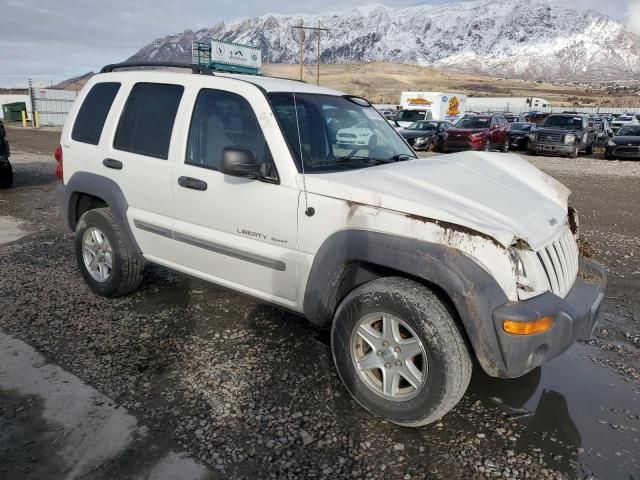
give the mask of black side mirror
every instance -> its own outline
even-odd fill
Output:
[[[220,166],[220,172],[232,176],[247,178],[252,178],[256,179],[262,176],[261,164],[257,162],[254,152],[245,149],[228,147],[223,150]]]

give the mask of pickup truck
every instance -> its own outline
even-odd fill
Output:
[[[596,136],[594,128],[589,125],[588,116],[575,114],[550,114],[529,134],[529,141],[528,150],[530,154],[557,154],[573,158],[577,158],[580,152],[584,151],[587,155],[592,155]]]

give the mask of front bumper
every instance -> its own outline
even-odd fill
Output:
[[[447,140],[444,145],[444,151],[448,153],[449,152],[455,152],[473,150],[482,150],[486,144],[487,140],[469,140],[471,139],[463,140],[459,140],[458,139],[451,141],[452,140]]]
[[[526,136],[510,136],[509,139],[510,147],[513,149],[526,149],[528,146],[528,137]]]
[[[606,156],[623,159],[640,159],[640,146],[631,146],[617,145],[615,146],[607,146],[606,151]]]
[[[575,144],[550,144],[544,143],[530,142],[528,147],[530,151],[537,153],[560,154],[569,154],[573,152]]]
[[[581,257],[578,277],[572,289],[564,299],[550,292],[545,293],[527,300],[507,303],[493,311],[493,323],[505,368],[498,375],[505,378],[519,377],[566,351],[577,340],[589,340],[597,323],[606,283],[606,270],[599,264]],[[515,335],[507,333],[502,328],[503,320],[530,321],[547,316],[553,316],[554,325],[547,331],[532,335]]]

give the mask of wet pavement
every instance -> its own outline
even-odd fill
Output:
[[[528,158],[572,188],[583,231],[610,272],[601,323],[592,342],[576,344],[571,350],[519,380],[490,379],[476,367],[469,390],[459,405],[438,423],[419,429],[404,429],[372,417],[351,400],[335,375],[326,333],[297,317],[208,284],[151,267],[139,292],[125,299],[107,300],[91,295],[75,268],[70,235],[59,225],[53,200],[53,159],[41,154],[57,141],[54,135],[24,136],[9,130],[15,155],[16,188],[0,195],[0,226],[25,237],[7,236],[0,250],[0,338],[22,339],[45,358],[29,364],[36,371],[60,364],[59,378],[69,375],[83,386],[104,396],[102,407],[124,409],[134,431],[145,433],[131,443],[134,454],[119,454],[90,473],[95,477],[142,478],[139,471],[172,472],[170,452],[186,452],[218,474],[231,478],[557,478],[640,479],[640,354],[639,347],[640,295],[640,220],[634,210],[640,199],[640,170],[633,164],[584,159],[570,165],[555,159]],[[0,479],[16,477],[15,472],[48,472],[65,477],[58,446],[62,422],[47,414],[47,395],[8,381],[0,349]],[[51,459],[49,467],[40,465],[44,458]]]
[[[185,453],[179,454],[167,449],[166,441],[138,424],[138,420],[112,400],[51,363],[24,342],[0,332],[0,469],[0,478],[15,479],[90,478],[94,479],[133,478],[156,480],[174,480],[178,472],[183,480],[213,480],[215,476]]]
[[[499,406],[507,416],[523,425],[522,433],[514,445],[515,450],[539,449],[547,453],[546,460],[548,465],[580,478],[593,474],[603,479],[639,478],[640,470],[640,386],[636,383],[626,382],[616,373],[593,362],[591,358],[599,352],[593,347],[577,344],[571,350],[524,377],[512,380],[499,380],[477,373],[467,394]]]

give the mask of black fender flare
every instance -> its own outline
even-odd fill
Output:
[[[475,353],[484,370],[490,375],[499,376],[505,369],[492,318],[493,310],[508,302],[507,296],[492,276],[470,257],[461,251],[448,246],[389,234],[360,230],[342,230],[331,235],[322,245],[315,256],[306,285],[303,307],[304,314],[310,321],[319,325],[325,325],[331,322],[340,300],[340,285],[344,278],[348,265],[353,262],[363,262],[394,270],[421,279],[442,289],[448,296],[455,307]]]
[[[74,232],[77,223],[76,216],[77,201],[79,194],[85,194],[100,198],[105,202],[112,212],[115,219],[124,235],[124,239],[130,251],[141,257],[142,252],[137,243],[128,223],[126,213],[129,206],[123,193],[117,183],[106,177],[87,172],[75,172],[66,184],[59,185],[56,190],[57,201],[62,220],[67,228]]]

